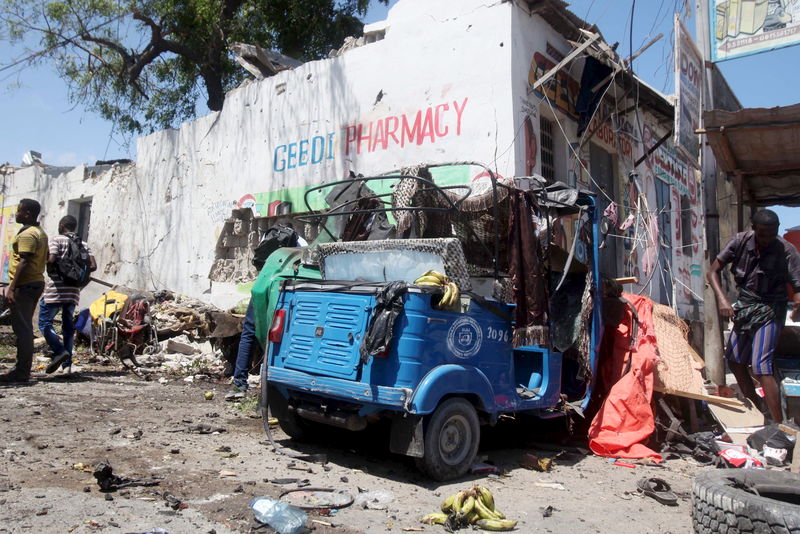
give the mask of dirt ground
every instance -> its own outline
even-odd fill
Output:
[[[443,498],[478,481],[495,492],[497,507],[519,522],[517,532],[582,533],[691,533],[690,504],[691,481],[699,468],[683,460],[669,460],[661,467],[639,465],[630,469],[561,445],[552,430],[562,428],[564,422],[548,423],[532,420],[509,422],[483,430],[480,457],[500,468],[501,475],[475,475],[441,485],[422,478],[411,459],[388,453],[388,431],[382,427],[355,434],[332,429],[321,441],[296,444],[276,428],[273,434],[279,445],[296,452],[327,455],[327,464],[307,463],[273,452],[255,409],[255,399],[236,404],[223,400],[229,385],[221,378],[187,381],[181,377],[142,379],[116,365],[87,366],[75,377],[36,371],[31,385],[0,387],[0,451],[0,532],[141,533],[160,528],[171,534],[190,533],[272,532],[255,521],[247,503],[256,496],[276,497],[297,483],[275,484],[276,479],[308,480],[309,487],[342,489],[352,493],[381,490],[391,492],[392,499],[383,510],[351,506],[327,515],[310,511],[308,525],[315,533],[445,532],[443,526],[420,525],[420,516],[437,510]],[[107,493],[101,492],[90,470],[100,462],[109,463],[117,475],[138,479],[157,479],[157,486],[134,486]],[[668,481],[680,496],[678,507],[669,507],[636,493],[636,481],[643,476],[658,476]],[[561,451],[551,472],[541,473],[519,466],[525,452],[550,457]],[[10,367],[7,350],[0,367]],[[549,518],[542,513],[549,505],[553,508]],[[206,392],[215,392],[214,399],[206,400]]]

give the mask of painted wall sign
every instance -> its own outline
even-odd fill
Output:
[[[674,143],[678,150],[691,162],[697,162],[699,155],[699,141],[698,136],[695,132],[700,122],[701,104],[701,94],[704,70],[702,57],[676,12],[675,19],[675,76],[676,98],[675,112]]]
[[[334,159],[333,147],[334,133],[329,133],[323,136],[319,135],[276,146],[273,156],[273,170],[276,172],[283,172],[287,170],[308,165],[313,165],[321,163],[325,159],[330,160]]]
[[[425,143],[435,143],[437,139],[452,135],[461,136],[462,116],[468,102],[468,97],[460,101],[445,102],[410,113],[397,116],[393,115],[364,123],[348,125],[342,127],[345,136],[344,153],[346,157],[354,152],[358,154],[365,152],[369,153],[380,150],[386,150],[393,146],[421,145]]]
[[[709,0],[708,16],[711,36],[711,61],[720,61],[754,54],[800,43],[800,0]]]
[[[470,317],[462,317],[454,321],[448,331],[446,341],[448,349],[458,358],[465,359],[472,357],[481,349],[483,339],[483,335],[481,327],[476,320]]]

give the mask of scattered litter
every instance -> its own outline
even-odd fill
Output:
[[[307,472],[313,474],[313,469],[310,467],[297,464],[294,462],[292,462],[287,465],[287,468],[291,470],[295,470]]]
[[[361,492],[355,497],[354,502],[355,506],[371,509],[380,510],[386,509],[388,504],[394,501],[395,498],[392,492],[385,490],[375,490],[373,491]]]
[[[311,520],[312,523],[330,527],[333,527],[333,524],[328,522],[314,519]]]
[[[123,487],[138,486],[153,486],[157,485],[161,482],[155,478],[147,479],[133,479],[126,477],[119,476],[114,474],[112,466],[108,463],[100,463],[94,468],[93,475],[102,491],[113,491]]]
[[[184,509],[188,508],[188,505],[182,502],[182,500],[169,493],[164,493],[163,498],[171,509],[176,510]]]
[[[255,517],[259,522],[269,524],[278,534],[298,534],[303,530],[308,519],[307,514],[301,510],[283,501],[277,501],[264,497],[254,498],[249,504],[254,513]]]
[[[270,483],[279,485],[292,484],[298,482],[298,478],[277,478],[269,481]]]
[[[221,453],[231,452],[231,450],[232,450],[230,446],[223,445],[214,450],[217,452],[223,452]]]
[[[636,468],[636,465],[631,463],[620,460],[613,461],[613,465],[617,465],[617,466],[629,468],[634,469]]]
[[[402,531],[413,532],[420,532],[425,530],[424,528],[420,527],[402,527],[401,529]]]
[[[280,495],[280,500],[288,503],[298,508],[307,510],[332,509],[339,509],[347,507],[354,503],[354,498],[351,493],[344,490],[338,490],[331,488],[304,488],[302,489],[293,489],[285,491]]]
[[[469,471],[474,474],[493,473],[497,473],[498,469],[496,466],[481,462],[479,462],[472,465]]]
[[[213,400],[214,396],[214,392],[212,391],[208,391],[204,394],[204,398],[207,400]]]
[[[524,468],[541,472],[545,472],[550,471],[554,462],[552,458],[540,457],[533,454],[526,453],[523,456],[521,463]]]
[[[543,518],[551,517],[554,511],[556,511],[556,510],[552,505],[548,505],[547,507],[540,508],[541,513]]]
[[[758,460],[749,454],[733,448],[729,448],[718,453],[729,464],[734,467],[741,468],[760,468],[764,465]]]
[[[227,470],[222,470],[219,472],[219,476],[224,478],[225,477],[234,477],[238,475],[233,471]]]
[[[563,491],[567,490],[563,484],[556,482],[539,481],[534,483],[534,486],[539,487],[559,490]]]
[[[94,471],[94,467],[91,465],[80,462],[75,464],[72,467],[73,470],[91,473]]]

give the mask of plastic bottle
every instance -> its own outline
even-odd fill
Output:
[[[283,501],[277,501],[264,497],[254,498],[250,503],[250,506],[253,510],[255,516],[258,521],[268,524],[280,534],[299,534],[303,529],[307,521],[307,514],[301,510]]]

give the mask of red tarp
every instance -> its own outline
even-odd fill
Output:
[[[660,463],[663,457],[642,444],[654,431],[654,416],[651,406],[654,383],[654,374],[658,356],[652,313],[653,303],[649,298],[631,294],[623,294],[624,298],[632,304],[638,313],[638,330],[631,350],[631,342],[633,318],[630,308],[626,306],[624,316],[618,325],[608,325],[605,331],[601,353],[600,384],[610,388],[590,427],[588,435],[590,448],[595,454],[608,457],[637,458],[649,457]]]

